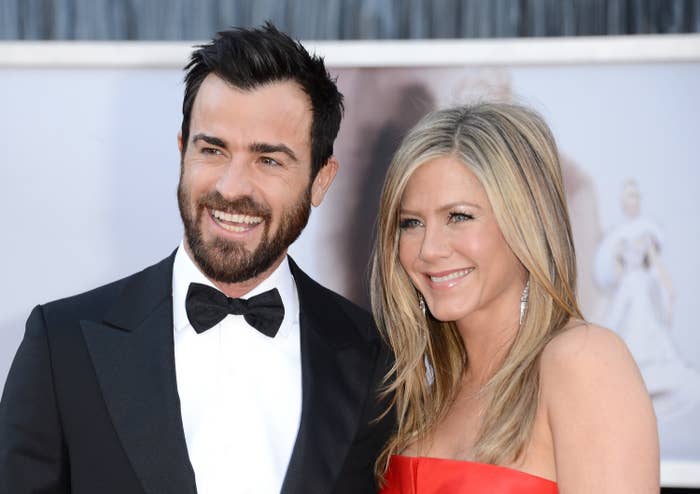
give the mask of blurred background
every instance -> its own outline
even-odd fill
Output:
[[[11,40],[186,40],[209,39],[214,32],[230,26],[252,26],[270,20],[295,38],[312,40],[467,38],[581,36],[685,33],[697,32],[700,26],[700,2],[696,0],[0,0],[0,39]]]
[[[182,71],[192,46],[231,26],[257,26],[268,20],[324,56],[346,99],[346,114],[336,148],[342,167],[335,185],[291,252],[302,267],[325,284],[367,307],[366,268],[372,241],[377,199],[387,163],[404,133],[424,113],[438,107],[483,98],[522,102],[538,109],[550,123],[560,146],[579,262],[579,293],[586,318],[621,330],[642,369],[661,420],[664,493],[700,492],[700,473],[700,335],[695,324],[700,263],[696,251],[700,236],[697,153],[700,71],[700,0],[0,0],[0,133],[4,141],[0,149],[0,206],[4,217],[0,272],[0,385],[4,380],[23,332],[24,321],[33,305],[77,293],[132,273],[166,256],[182,238],[175,197],[179,158],[175,141],[181,118]],[[630,280],[640,279],[619,261],[631,255],[619,246],[642,238],[652,247],[656,266],[643,278],[652,291],[637,289]],[[620,311],[627,303],[637,309]]]

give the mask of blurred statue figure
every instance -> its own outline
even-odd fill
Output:
[[[623,186],[621,205],[625,217],[624,221],[605,234],[598,247],[594,262],[595,276],[599,284],[610,292],[610,303],[603,322],[605,326],[615,329],[625,341],[639,366],[660,420],[685,412],[700,399],[700,374],[685,363],[674,345],[670,332],[672,324],[674,293],[672,283],[661,257],[662,234],[657,224],[640,214],[641,197],[637,182],[629,179]]]

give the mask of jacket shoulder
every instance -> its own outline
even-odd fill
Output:
[[[297,266],[290,257],[291,270],[300,292],[300,301],[307,306],[313,306],[318,310],[327,313],[335,312],[343,315],[359,332],[365,340],[374,340],[378,338],[378,333],[371,314],[366,310],[340,294],[322,285],[310,277]]]
[[[369,311],[348,299],[344,296],[322,285],[314,280],[309,278],[319,292],[319,294],[329,299],[329,302],[335,304],[358,325],[374,325],[373,320]]]

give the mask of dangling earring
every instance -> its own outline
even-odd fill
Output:
[[[425,354],[424,357],[424,363],[426,371],[426,378],[429,386],[432,386],[435,380],[435,373],[434,369],[429,360],[427,354]]]
[[[419,291],[418,295],[419,303],[419,307],[424,317],[426,314],[426,306],[425,301],[421,293]]]
[[[528,279],[520,297],[520,312],[519,323],[522,324],[525,312],[526,312],[528,301],[529,296],[530,280]]]

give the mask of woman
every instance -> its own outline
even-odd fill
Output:
[[[386,385],[399,426],[376,464],[384,494],[500,493],[659,493],[658,441],[653,410],[639,373],[625,345],[613,332],[583,321],[575,299],[575,257],[556,146],[548,127],[537,114],[520,106],[507,104],[483,104],[432,112],[408,133],[390,165],[380,202],[379,227],[372,272],[373,311],[381,330],[397,356]]]

